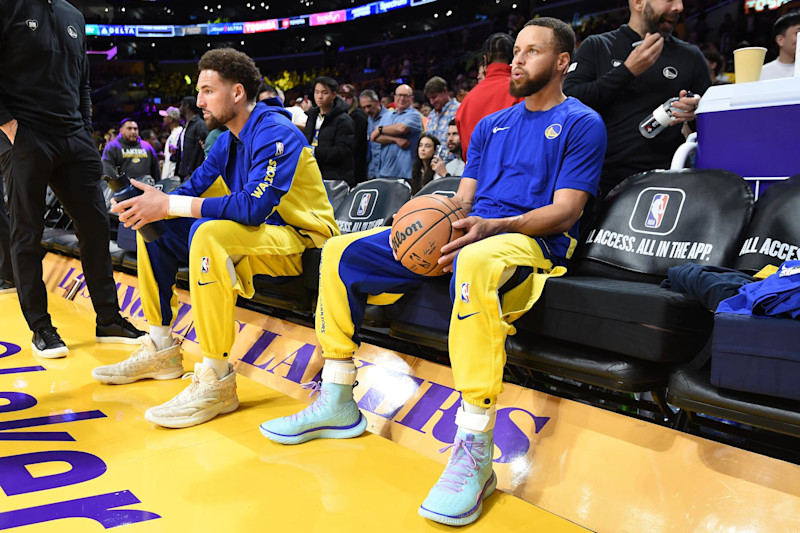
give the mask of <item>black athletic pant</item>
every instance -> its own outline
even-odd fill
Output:
[[[51,136],[37,132],[20,123],[13,147],[0,156],[0,160],[9,193],[8,205],[11,223],[11,244],[14,278],[23,313],[30,328],[36,330],[51,323],[47,308],[47,293],[43,278],[41,239],[44,227],[45,202],[46,188],[48,183],[73,221],[79,241],[80,256],[87,285],[99,322],[110,322],[118,315],[119,309],[109,249],[109,220],[99,182],[101,171],[100,156],[89,133],[83,130],[68,137]],[[8,140],[1,136],[6,145],[0,152],[7,148]]]
[[[5,194],[2,173],[2,168],[0,168],[0,281],[13,281],[13,273],[11,260],[10,239],[10,225],[9,218],[4,199]]]

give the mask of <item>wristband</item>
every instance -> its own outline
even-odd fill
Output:
[[[179,195],[169,195],[169,204],[168,215],[176,217],[192,217],[191,208],[194,197]]]

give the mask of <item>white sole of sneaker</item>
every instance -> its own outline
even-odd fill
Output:
[[[116,385],[120,385],[132,383],[143,379],[168,380],[180,378],[184,373],[183,367],[182,369],[163,373],[158,373],[156,372],[143,374],[137,377],[123,376],[107,376],[99,374],[92,370],[92,377],[96,380],[102,383]]]
[[[344,429],[336,428],[328,428],[313,430],[296,435],[282,435],[271,432],[262,425],[258,427],[262,435],[268,439],[281,444],[291,445],[303,443],[315,439],[346,439],[358,437],[366,430],[367,424],[367,420],[362,413],[359,422],[353,427]]]
[[[109,343],[116,344],[137,345],[141,343],[140,338],[141,340],[144,336],[138,338],[118,337],[101,337],[95,336],[96,343]]]
[[[461,526],[476,522],[482,511],[482,502],[495,491],[497,483],[497,477],[493,471],[492,476],[485,487],[480,500],[475,508],[469,512],[459,516],[452,516],[436,513],[422,507],[418,508],[418,514],[423,517],[436,522],[452,526]]]
[[[3,294],[15,292],[18,290],[15,288],[8,288],[4,289],[0,289],[0,294]]]
[[[179,429],[198,425],[206,422],[221,414],[226,414],[235,411],[239,405],[238,397],[234,403],[224,408],[217,408],[217,406],[213,406],[190,417],[163,418],[153,415],[149,408],[145,413],[145,419],[153,424],[164,427],[174,429]]]
[[[32,348],[34,355],[43,358],[50,359],[54,359],[66,357],[68,354],[68,350],[67,346],[45,350],[39,350],[32,342]]]

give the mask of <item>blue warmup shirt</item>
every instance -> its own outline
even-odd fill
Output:
[[[559,189],[577,189],[596,196],[606,147],[606,130],[600,115],[576,99],[571,97],[548,111],[530,112],[523,102],[485,117],[478,124],[471,137],[463,177],[477,179],[477,187],[471,214],[489,219],[516,216],[553,203],[555,191]],[[560,264],[570,258],[577,242],[579,227],[577,221],[569,232],[543,237],[537,240],[544,245],[543,253]]]
[[[281,108],[266,105],[262,102],[256,105],[238,137],[227,131],[220,135],[202,165],[194,172],[189,180],[172,193],[196,197],[207,196],[203,201],[201,215],[205,218],[230,220],[254,227],[264,224],[282,226],[289,225],[311,238],[320,247],[326,238],[339,234],[318,166],[304,135],[291,121],[289,112]],[[217,193],[220,179],[230,192],[224,195],[210,194],[212,186]]]
[[[800,319],[800,261],[788,261],[783,263],[777,272],[761,281],[752,283],[741,287],[737,295],[722,301],[715,312],[719,313],[727,313],[758,316],[779,316],[796,319]]]

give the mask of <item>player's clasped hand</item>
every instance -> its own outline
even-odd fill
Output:
[[[442,257],[438,260],[438,264],[445,265],[444,272],[452,272],[452,264],[458,251],[465,246],[495,234],[494,225],[491,220],[482,218],[477,216],[470,216],[452,223],[453,228],[462,229],[466,231],[465,235],[452,241],[448,244],[442,247]]]
[[[135,180],[130,180],[133,186],[143,191],[142,194],[119,203],[112,199],[112,205],[111,212],[118,214],[120,222],[127,228],[137,230],[149,223],[162,220],[168,216],[169,208],[169,202],[168,195],[156,188]]]

